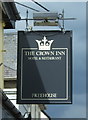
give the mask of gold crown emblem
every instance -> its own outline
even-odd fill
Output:
[[[38,44],[39,51],[40,50],[50,50],[51,48],[51,44],[52,44],[54,40],[47,40],[45,36],[44,37],[40,42],[40,40],[36,40],[36,41]]]

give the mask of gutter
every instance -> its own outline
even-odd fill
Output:
[[[14,2],[2,2],[2,6],[4,7],[5,12],[7,15],[9,19],[10,20],[14,20],[14,21],[18,20],[22,19],[21,18],[17,10],[16,6]]]

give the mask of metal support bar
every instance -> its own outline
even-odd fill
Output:
[[[22,4],[18,2],[15,2],[15,3],[27,8],[28,8],[37,12],[41,12],[40,11],[30,7],[26,5]]]
[[[62,15],[62,19],[63,17],[62,24],[62,28],[64,31],[64,10],[63,8]]]
[[[39,3],[33,0],[30,1],[32,1],[39,6],[48,12],[51,11],[49,10]]]
[[[76,18],[63,18],[65,19],[61,18],[57,18],[57,19],[62,20],[76,20]],[[27,18],[29,19],[24,18],[19,20],[41,20],[39,21],[43,20],[47,20],[45,19],[31,19]],[[57,20],[55,19],[46,19],[49,20]]]
[[[26,29],[28,32],[28,9],[26,12]]]

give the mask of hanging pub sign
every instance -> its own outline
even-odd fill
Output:
[[[48,104],[48,103],[52,104],[56,104],[61,103],[59,104],[68,103],[72,103],[72,31],[67,31],[64,33],[60,31],[19,31],[18,34],[18,51],[17,70],[17,103],[32,104]]]

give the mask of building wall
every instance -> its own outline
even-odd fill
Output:
[[[16,84],[17,80],[16,82],[17,76],[17,33],[4,33],[4,48],[6,52],[4,52],[4,88],[16,88]]]
[[[13,70],[17,70],[17,34],[15,33],[4,33],[4,48],[6,51],[4,54],[4,65],[12,69]],[[14,78],[16,76],[15,74]],[[10,75],[10,77],[11,77],[11,76]]]

